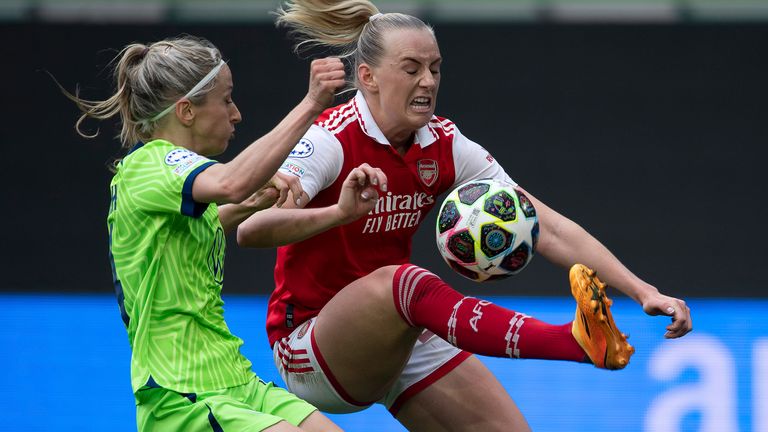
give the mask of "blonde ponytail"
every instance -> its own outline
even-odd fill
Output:
[[[365,0],[344,0],[340,1],[324,0],[296,0],[287,2],[285,8],[281,7],[277,12],[276,25],[291,28],[291,34],[299,41],[294,47],[297,53],[302,49],[317,46],[327,46],[341,49],[342,57],[350,55],[354,50],[365,25],[369,22],[370,17],[380,12],[375,5]]]
[[[76,104],[82,113],[75,126],[78,133],[85,138],[94,138],[99,133],[89,134],[82,131],[82,124],[87,119],[105,120],[119,114],[121,123],[120,141],[124,147],[130,147],[138,141],[145,141],[150,139],[162,117],[155,119],[158,114],[182,97],[215,67],[221,62],[221,55],[218,49],[205,39],[188,36],[183,36],[146,45],[136,43],[128,45],[120,51],[113,61],[117,61],[114,71],[116,90],[112,96],[102,101],[81,99],[77,90],[74,95],[59,86],[64,94]],[[206,94],[215,86],[215,79],[188,98],[194,103],[203,103]]]
[[[413,16],[399,13],[389,13],[381,14],[376,6],[368,0],[290,0],[276,12],[276,25],[289,28],[289,34],[297,40],[294,49],[299,54],[305,50],[317,47],[325,47],[335,49],[342,58],[351,59],[351,71],[356,71],[358,65],[364,63],[377,67],[384,53],[383,37],[388,31],[404,29],[425,29],[434,35],[433,29],[418,18]],[[354,78],[353,87],[357,87],[356,73],[351,73]]]

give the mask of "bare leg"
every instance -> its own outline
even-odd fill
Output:
[[[394,306],[392,282],[397,266],[389,266],[377,270],[351,284],[338,293],[320,312],[314,330],[315,340],[332,373],[351,397],[360,402],[372,402],[382,397],[396,380],[409,357],[413,346],[422,329],[411,327],[402,320]]]
[[[342,432],[342,429],[340,428],[319,411],[315,411],[300,424],[300,428],[302,431],[315,432]]]
[[[399,376],[409,357],[415,342],[425,327],[452,344],[467,351],[501,357],[556,359],[583,362],[586,358],[584,350],[573,336],[571,323],[561,326],[554,326],[527,316],[457,292],[434,275],[415,265],[383,267],[345,287],[320,311],[314,329],[314,335],[317,348],[340,385],[353,400],[362,403],[371,403],[382,398]],[[476,358],[466,361],[408,401],[397,416],[402,423],[415,430],[446,430],[453,431],[476,430],[530,430],[518,408],[491,373]],[[596,306],[589,302],[579,302],[578,310],[587,314],[610,307],[608,299]],[[586,272],[575,281],[590,288],[587,294],[601,288],[599,282]],[[620,334],[610,319],[611,324],[590,326],[599,333]],[[608,344],[603,342],[595,355],[602,358]],[[631,348],[621,336],[627,347],[626,361],[631,354]],[[578,300],[585,296],[579,291]]]
[[[360,403],[369,403],[380,399],[395,381],[408,359],[415,341],[424,327],[450,343],[469,352],[500,357],[540,358],[584,362],[585,353],[572,334],[571,324],[555,326],[525,315],[473,297],[466,297],[446,284],[436,276],[414,265],[383,267],[352,283],[337,294],[320,312],[315,325],[314,334],[320,353],[325,359],[331,372],[352,399]]]
[[[286,421],[282,421],[278,423],[263,430],[262,432],[301,432],[302,429],[296,427]]]
[[[531,430],[517,406],[495,377],[474,355],[442,378],[406,402],[398,413],[396,418],[410,431],[436,432],[441,431],[526,432]]]
[[[299,432],[303,431],[312,432],[342,432],[344,431],[319,411],[316,411],[311,414],[297,427],[285,421],[280,422],[263,430],[263,432]]]

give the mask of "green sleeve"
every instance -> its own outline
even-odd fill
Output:
[[[135,152],[130,162],[130,174],[125,173],[132,178],[124,183],[132,189],[130,193],[139,209],[148,212],[160,212],[180,214],[197,218],[207,209],[209,203],[200,203],[193,200],[192,193],[192,187],[195,179],[202,171],[217,162],[183,148],[169,145],[145,146],[144,150]]]

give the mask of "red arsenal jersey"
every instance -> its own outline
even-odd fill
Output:
[[[325,207],[337,203],[344,179],[351,170],[363,163],[379,168],[388,176],[388,191],[380,194],[377,204],[369,214],[349,224],[334,228],[303,241],[278,248],[275,276],[276,287],[269,301],[267,323],[270,344],[290,334],[296,326],[316,315],[335,294],[351,282],[383,266],[407,263],[410,259],[412,236],[434,206],[438,195],[465,181],[480,178],[499,178],[514,183],[494,159],[482,147],[463,136],[449,119],[434,116],[430,122],[416,132],[413,144],[403,157],[391,147],[373,119],[361,92],[351,100],[345,104],[326,110],[292,151],[280,170],[301,177],[302,186],[312,199],[306,207]]]

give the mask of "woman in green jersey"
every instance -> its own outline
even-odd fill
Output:
[[[224,152],[241,116],[232,99],[232,76],[218,49],[208,41],[189,36],[147,44],[129,44],[119,53],[115,66],[116,93],[105,101],[88,101],[65,92],[83,111],[76,128],[87,118],[104,119],[119,115],[122,125],[120,137],[123,147],[134,146],[116,165],[111,190],[108,225],[114,282],[121,314],[127,329],[132,350],[131,373],[139,430],[180,431],[336,431],[341,430],[309,404],[287,392],[261,380],[251,371],[251,364],[240,352],[241,340],[231,334],[223,318],[222,291],[225,233],[258,209],[284,201],[289,188],[295,196],[301,196],[300,182],[289,184],[271,177],[320,112],[332,103],[335,90],[344,84],[344,69],[338,58],[321,59],[312,62],[308,94],[274,129],[250,145],[230,162],[220,164],[208,158]]]

